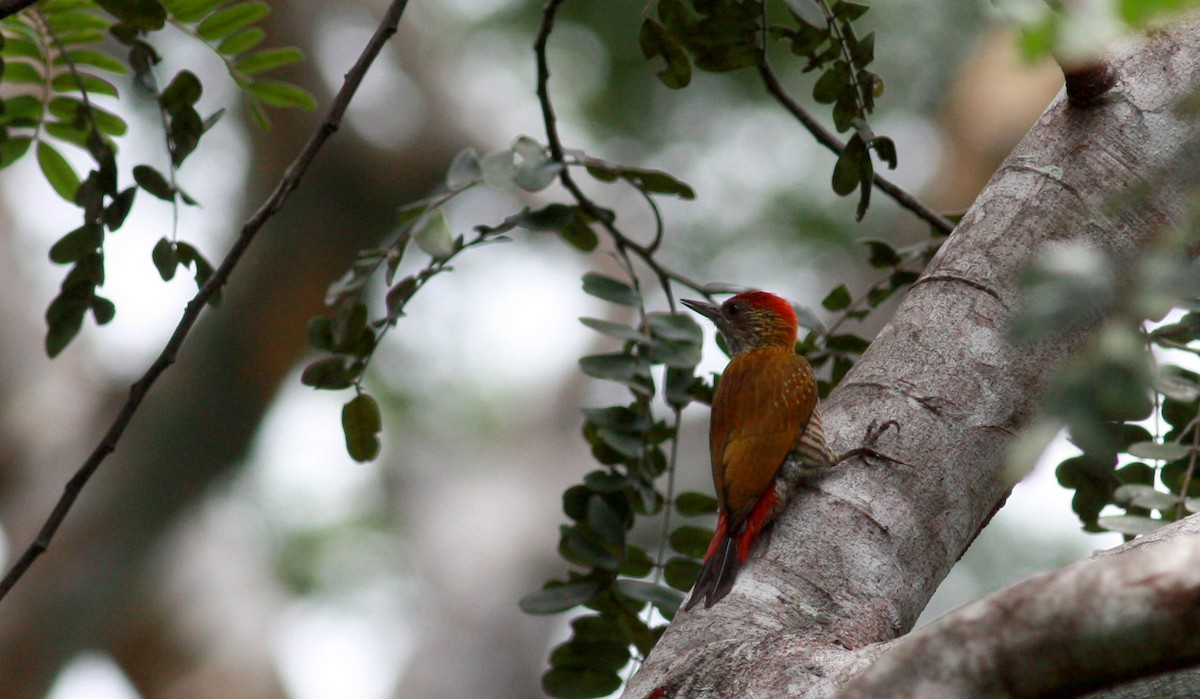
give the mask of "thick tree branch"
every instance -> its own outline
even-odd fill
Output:
[[[1159,536],[1152,542],[1137,540],[1114,551],[1120,554],[1100,556],[1020,583],[959,609],[900,641],[838,695],[840,699],[900,699],[939,696],[1002,697],[1076,696],[1082,692],[1200,663],[1200,638],[1193,631],[1200,627],[1200,535],[1200,518],[1193,517],[1172,528],[1175,540]]]
[[[326,141],[337,131],[344,114],[368,70],[390,37],[395,34],[408,0],[394,0],[361,55],[348,73],[323,122],[288,168],[277,186],[255,213],[244,223],[239,236],[214,274],[188,303],[175,330],[160,354],[143,375],[131,388],[129,396],[100,442],[66,485],[62,495],[39,533],[0,583],[0,600],[7,594],[48,546],[88,481],[108,455],[114,451],[122,435],[154,383],[173,362],[209,299],[226,284],[232,272],[265,224],[282,208],[291,192],[298,187],[305,173]]]
[[[1197,124],[1172,107],[1200,85],[1200,22],[1168,30],[1139,46],[1127,46],[1109,59],[1118,79],[1103,103],[1080,111],[1060,95],[999,170],[931,263],[926,275],[942,282],[914,285],[893,319],[821,410],[834,452],[859,445],[871,421],[896,420],[902,429],[880,440],[876,448],[912,466],[845,465],[791,500],[768,545],[756,549],[729,597],[711,609],[679,613],[628,688],[625,696],[640,699],[661,688],[666,697],[825,697],[834,694],[884,653],[888,642],[908,632],[931,595],[1011,487],[1003,456],[1015,433],[1030,422],[1045,378],[1089,339],[1082,333],[1059,336],[1031,346],[1012,346],[1006,330],[1014,310],[1021,306],[1017,275],[1043,246],[1068,242],[1092,246],[1126,268],[1154,243],[1166,224],[1181,220],[1196,176],[1179,165],[1186,148],[1197,138]]]

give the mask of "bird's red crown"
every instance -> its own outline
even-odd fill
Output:
[[[798,319],[794,310],[790,303],[777,295],[763,291],[747,291],[734,296],[727,300],[723,305],[727,306],[739,302],[744,303],[756,310],[772,312],[780,320],[793,328],[798,329]]]

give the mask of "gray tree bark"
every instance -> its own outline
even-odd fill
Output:
[[[1092,246],[1125,268],[1156,240],[1163,227],[1181,219],[1197,177],[1185,153],[1196,148],[1196,121],[1173,107],[1200,86],[1200,23],[1193,22],[1115,51],[1110,59],[1118,83],[1099,103],[1086,108],[1070,106],[1062,93],[1005,161],[863,358],[821,409],[834,452],[858,446],[872,421],[896,420],[901,430],[888,432],[876,446],[905,465],[847,463],[793,499],[775,527],[769,546],[757,550],[729,596],[712,608],[680,613],[625,690],[625,698],[744,697],[853,697],[1066,696],[1200,662],[1200,645],[1185,637],[1195,628],[1200,540],[1189,538],[1151,548],[1137,546],[1014,586],[906,637],[934,591],[1014,485],[1006,473],[1004,454],[1034,415],[1043,380],[1089,340],[1086,333],[1067,334],[1029,347],[1010,344],[1005,331],[1020,305],[1017,274],[1046,245],[1066,242]],[[1125,654],[1133,643],[1140,651],[1133,664],[1089,664]],[[1197,530],[1189,521],[1164,533],[1163,538]],[[958,653],[932,652],[937,643],[956,645]],[[1096,595],[1122,590],[1102,605]],[[1077,628],[1065,629],[1061,620],[1082,620]],[[1144,194],[1115,201],[1146,184]],[[1004,662],[976,664],[994,656]]]

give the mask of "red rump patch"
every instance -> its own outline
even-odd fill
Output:
[[[705,562],[711,559],[720,545],[726,539],[728,521],[724,513],[721,513],[718,518],[717,527],[704,558]]]
[[[762,529],[771,518],[772,512],[778,501],[774,486],[770,487],[761,497],[746,521],[743,532],[737,539],[737,553],[739,561],[744,563],[748,558],[752,544],[757,538]]]

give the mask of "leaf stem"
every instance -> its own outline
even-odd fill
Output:
[[[834,153],[840,155],[846,145],[833,133],[826,128],[788,93],[781,83],[767,55],[766,43],[764,40],[758,67],[760,76],[767,91],[821,144]],[[955,224],[923,204],[914,196],[876,172],[873,178],[874,186],[887,194],[901,206],[947,235],[954,231]]]

